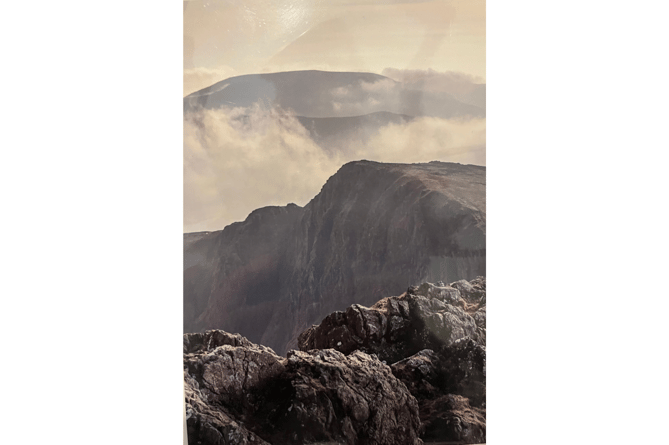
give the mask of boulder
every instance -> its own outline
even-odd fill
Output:
[[[282,442],[280,437],[272,437],[271,443],[303,443],[331,442],[351,444],[419,444],[418,430],[420,426],[417,402],[407,389],[392,373],[391,369],[376,358],[359,351],[346,356],[339,352],[328,349],[319,351],[291,351],[288,355],[284,384],[289,389],[282,410],[274,415],[283,426],[283,430],[292,432],[291,436]]]
[[[441,287],[426,283],[417,288],[413,287],[399,297],[386,297],[369,308],[356,304],[352,305],[344,311],[337,311],[324,318],[320,325],[314,325],[298,336],[298,348],[303,351],[314,349],[333,348],[345,354],[358,350],[377,355],[383,362],[392,363],[412,355],[424,349],[438,350],[464,338],[479,340],[479,330],[475,320],[464,308],[466,304],[455,288],[447,286]]]
[[[435,298],[451,305],[460,307],[464,309],[465,305],[465,301],[462,297],[460,291],[454,287],[444,285],[442,281],[436,284],[428,283],[424,283],[414,289],[412,293],[416,295],[419,295],[430,298]],[[468,284],[464,279],[462,281]]]
[[[421,406],[422,437],[427,441],[443,441],[467,444],[478,444],[486,442],[486,409],[471,407],[467,398],[457,395],[447,394],[436,399],[424,401]]]
[[[425,399],[432,399],[440,396],[440,389],[436,386],[440,370],[440,358],[433,350],[425,349],[412,356],[394,363],[391,368],[394,375],[405,384],[411,393],[419,401]]]
[[[458,290],[465,301],[470,304],[477,304],[481,306],[485,306],[486,286],[486,282],[485,277],[479,276],[469,282],[465,280],[461,280],[451,283],[450,286]]]
[[[391,365],[392,373],[404,383],[420,404],[423,400],[436,398],[446,394],[457,394],[468,398],[473,406],[485,408],[486,396],[486,367],[485,348],[477,343],[470,339],[462,339],[436,353],[431,350],[425,350]]]
[[[189,444],[246,444],[250,443],[293,444],[328,442],[347,444],[422,444],[418,436],[420,425],[418,404],[404,384],[394,376],[391,369],[373,356],[357,351],[347,356],[334,350],[310,351],[291,351],[286,358],[279,357],[269,348],[254,344],[243,337],[220,331],[209,331],[202,334],[185,334],[184,339],[184,360],[187,424]]]
[[[186,372],[184,376],[186,409],[186,427],[189,445],[213,444],[218,445],[271,445],[236,421],[223,406],[212,406],[201,393],[198,382]]]

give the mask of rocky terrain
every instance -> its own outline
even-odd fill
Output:
[[[483,276],[468,282],[462,279],[449,285],[425,283],[396,297],[387,297],[368,308],[357,304],[328,316],[318,325],[312,326],[299,336],[299,350],[290,350],[286,357],[279,356],[270,348],[256,344],[239,335],[217,330],[184,335],[184,367],[187,433],[190,445],[228,444],[418,444],[426,442],[485,443],[486,396],[485,391],[485,320],[486,286]]]
[[[442,280],[453,282],[485,274],[485,167],[437,162],[422,164],[389,164],[365,161],[347,163],[327,181],[320,193],[305,206],[265,207],[252,212],[245,221],[232,224],[220,231],[184,234],[184,332],[199,332],[214,329],[240,333],[252,342],[269,346],[282,355],[298,346],[298,335],[333,312],[344,310],[354,303],[370,307],[381,299],[415,283]],[[460,320],[449,337],[454,341],[468,335],[483,337],[475,322],[461,317],[460,311],[466,311],[468,302],[443,312],[443,317]],[[378,340],[369,338],[369,346]]]

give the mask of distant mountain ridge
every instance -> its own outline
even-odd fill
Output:
[[[312,138],[318,143],[326,143],[329,141],[339,141],[343,138],[356,136],[364,139],[364,136],[368,136],[377,132],[381,128],[390,124],[404,124],[412,121],[414,117],[409,115],[397,114],[389,112],[375,112],[369,114],[358,116],[327,118],[315,118],[300,116],[296,117],[299,122],[308,130]]]
[[[460,117],[485,117],[485,109],[468,103],[461,102],[452,95],[444,92],[429,92],[405,87],[400,83],[380,74],[353,72],[335,72],[311,70],[260,74],[250,74],[228,78],[184,97],[184,109],[186,113],[203,108],[210,109],[225,107],[248,107],[256,103],[261,102],[271,107],[277,106],[291,111],[296,115],[308,118],[328,118],[357,116],[380,112],[387,112],[415,116],[429,116],[445,118]]]
[[[305,206],[266,207],[252,212],[245,221],[231,224],[221,231],[184,234],[184,333],[218,329],[240,333],[251,340],[271,347],[281,354],[296,346],[297,335],[329,313],[356,303],[369,305],[386,295],[397,294],[410,285],[425,281],[471,279],[485,273],[485,167],[438,162],[423,164],[389,164],[367,161],[347,163],[327,181],[320,193]]]

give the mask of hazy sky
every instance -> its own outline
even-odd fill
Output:
[[[386,68],[411,69],[432,69],[438,71],[459,71],[478,77],[485,83],[485,0],[390,1],[318,0],[186,0],[184,6],[184,95],[234,75],[306,69],[319,69],[337,71],[364,71],[380,73]]]
[[[245,74],[300,70],[353,71],[383,74],[407,85],[419,85],[423,91],[448,93],[467,103],[485,107],[485,89],[476,97],[467,96],[486,78],[485,39],[485,0],[391,1],[387,0],[188,0],[184,2],[184,96],[230,77]],[[485,118],[457,119],[421,117],[403,125],[387,125],[365,140],[341,138],[341,150],[328,150],[314,141],[304,127],[284,110],[252,107],[242,110],[208,110],[184,120],[184,231],[218,230],[235,221],[244,220],[253,209],[269,205],[307,204],[318,192],[327,179],[346,162],[363,159],[385,162],[428,162],[434,160],[485,165]],[[236,119],[237,115],[247,115],[253,125],[248,129]],[[351,105],[353,110],[369,98],[359,97]],[[369,88],[382,88],[385,80]],[[353,116],[362,112],[349,111]]]

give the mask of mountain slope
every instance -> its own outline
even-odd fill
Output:
[[[387,112],[378,112],[360,116],[321,118],[315,118],[300,116],[295,116],[303,127],[309,131],[311,137],[315,142],[327,146],[343,140],[352,139],[364,141],[370,136],[377,133],[379,129],[387,125],[394,124],[404,124],[413,120],[412,116],[398,114]]]
[[[232,224],[221,231],[184,235],[185,252],[184,277],[184,331],[192,332],[215,328],[240,333],[254,342],[269,346],[282,354],[289,348],[296,348],[297,335],[329,313],[356,303],[370,305],[386,295],[397,294],[410,285],[423,281],[453,281],[485,275],[485,167],[436,162],[425,164],[387,164],[365,161],[347,163],[328,180],[318,195],[303,208],[293,205],[260,209],[252,213],[244,222]]]
[[[365,142],[375,135],[384,127],[391,124],[400,125],[411,122],[414,118],[413,116],[397,114],[388,112],[376,112],[365,115],[355,116],[318,118],[301,116],[294,117],[308,132],[311,139],[327,151],[345,153],[351,141]],[[250,128],[254,125],[253,116],[246,114],[234,118],[246,128]]]
[[[277,106],[301,116],[316,118],[356,116],[379,112],[388,112],[413,116],[429,116],[445,118],[468,116],[475,117],[484,117],[486,112],[482,108],[461,102],[450,94],[443,92],[429,92],[404,87],[399,83],[387,77],[373,73],[335,72],[310,70],[246,75],[229,78],[184,97],[184,111],[187,112],[201,108],[210,109],[225,107],[248,107],[260,101],[270,107]]]

